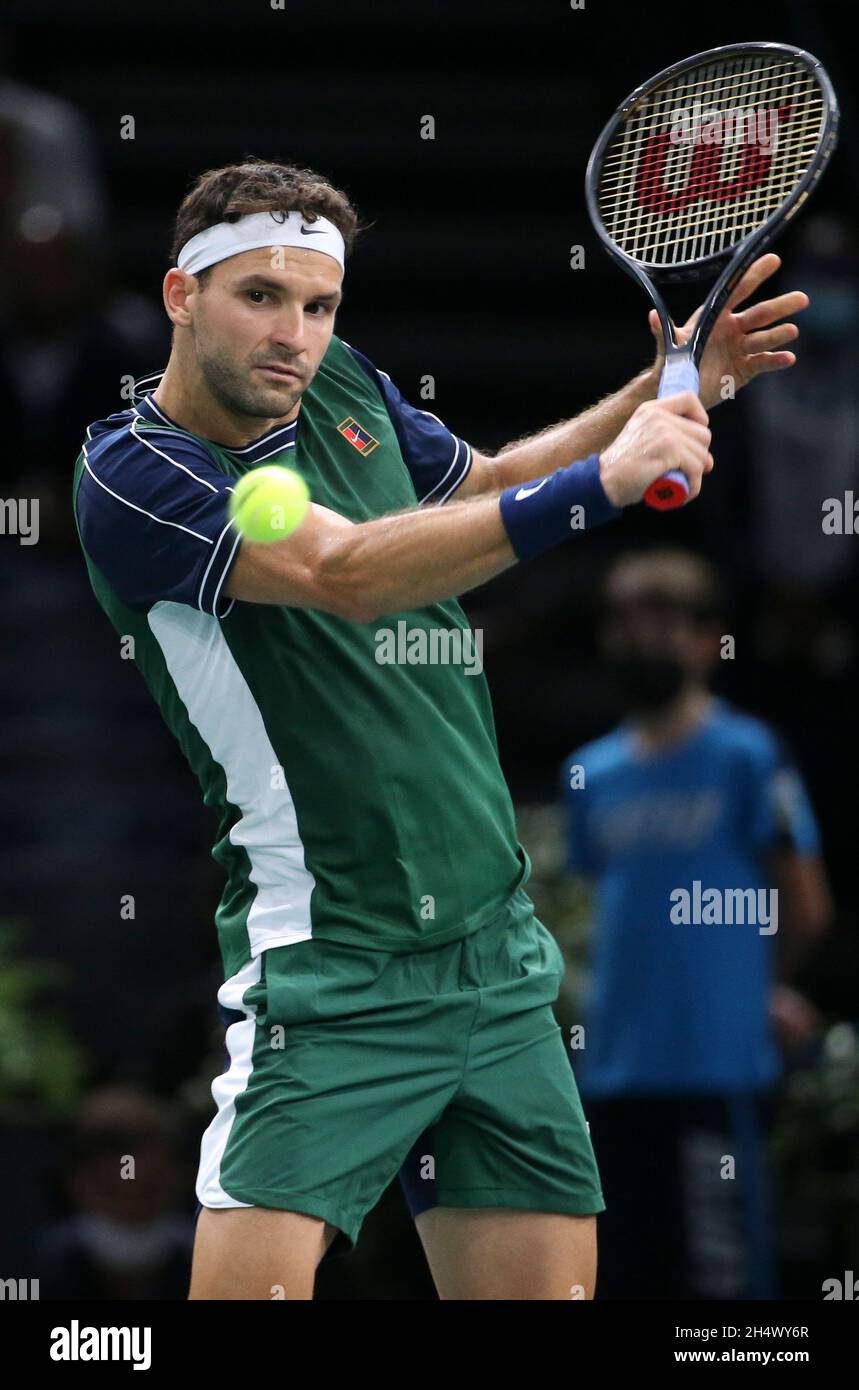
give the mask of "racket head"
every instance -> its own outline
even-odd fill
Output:
[[[777,235],[810,194],[831,157],[837,141],[838,105],[830,80],[818,59],[804,50],[779,43],[747,42],[715,48],[675,63],[635,89],[618,107],[595,144],[586,173],[586,200],[591,220],[606,250],[649,294],[666,329],[670,325],[654,283],[696,279],[728,269],[719,286],[722,302],[745,268]]]

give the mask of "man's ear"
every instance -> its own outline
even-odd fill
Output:
[[[189,275],[173,266],[165,275],[162,290],[165,309],[174,327],[190,327],[192,318],[188,302],[191,295],[199,287],[196,277]]]

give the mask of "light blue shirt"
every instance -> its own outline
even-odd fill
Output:
[[[769,1085],[780,1072],[779,1056],[769,1030],[767,1000],[772,972],[774,935],[761,916],[750,922],[749,893],[743,909],[727,907],[729,890],[753,889],[759,907],[773,908],[765,866],[766,854],[782,844],[806,855],[819,850],[818,829],[802,782],[773,733],[763,724],[716,700],[701,725],[682,743],[654,756],[641,753],[626,725],[577,751],[563,765],[563,794],[568,826],[568,867],[594,878],[596,890],[590,987],[585,1014],[585,1046],[573,1056],[582,1093],[597,1096],[757,1089]],[[708,898],[721,922],[699,909],[706,890],[717,890]],[[681,920],[684,891],[692,908],[692,922]]]

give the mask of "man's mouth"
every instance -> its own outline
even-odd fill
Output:
[[[256,368],[267,374],[271,379],[285,382],[298,381],[302,379],[301,374],[296,369],[280,364],[262,364]]]

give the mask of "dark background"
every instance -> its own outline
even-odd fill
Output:
[[[597,247],[581,192],[589,148],[618,101],[650,73],[696,50],[741,39],[776,39],[810,48],[827,66],[843,106],[842,144],[810,209],[778,246],[785,262],[780,287],[822,285],[828,312],[807,335],[790,386],[765,380],[713,415],[715,471],[694,508],[663,518],[639,508],[622,522],[501,578],[464,602],[474,625],[482,628],[504,767],[519,804],[552,801],[561,759],[574,745],[609,728],[618,714],[595,651],[592,604],[605,562],[626,547],[669,539],[709,554],[723,574],[738,658],[719,672],[719,692],[770,721],[794,748],[822,826],[839,919],[801,982],[828,1020],[856,1019],[856,538],[833,538],[820,566],[800,562],[819,547],[821,495],[813,499],[815,465],[838,450],[845,488],[857,478],[855,306],[857,290],[855,91],[847,13],[840,5],[636,6],[514,0],[356,5],[290,0],[282,12],[263,3],[54,4],[7,5],[0,24],[6,80],[69,101],[86,120],[106,201],[84,251],[88,289],[64,322],[27,317],[3,275],[0,406],[5,406],[4,495],[41,498],[42,540],[28,549],[0,536],[0,641],[3,651],[0,840],[1,921],[15,931],[11,959],[35,964],[15,1018],[35,1062],[4,1077],[3,1183],[11,1206],[0,1272],[27,1271],[33,1233],[68,1209],[66,1131],[75,1078],[56,1099],[49,1083],[80,1048],[77,1086],[132,1082],[168,1102],[179,1119],[177,1205],[191,1213],[197,1137],[207,1117],[206,1085],[220,1065],[213,1007],[220,971],[211,916],[221,885],[207,857],[213,829],[187,770],[89,591],[70,515],[70,477],[86,424],[121,407],[120,378],[164,366],[168,339],[159,299],[175,207],[198,172],[248,154],[310,165],[350,193],[368,225],[349,264],[337,331],[391,375],[408,400],[432,409],[456,432],[487,452],[587,406],[652,360],[644,298]],[[428,1292],[394,1193],[376,1220],[396,1233],[391,1256],[376,1255],[372,1228],[360,1272],[329,1274],[329,1296],[420,1297]],[[48,410],[25,403],[16,384],[15,355],[55,335],[72,342],[64,387]],[[773,517],[773,457],[761,447],[761,421],[785,409],[786,465],[807,472],[811,503]],[[822,412],[811,447],[796,438],[797,401]],[[14,138],[7,129],[4,189],[15,183]],[[135,895],[136,919],[120,920],[120,895]],[[569,270],[569,247],[585,246],[585,270]],[[421,377],[436,378],[435,403],[419,399]],[[419,139],[423,115],[436,117],[436,140]],[[121,119],[131,115],[136,138],[121,139]]]

